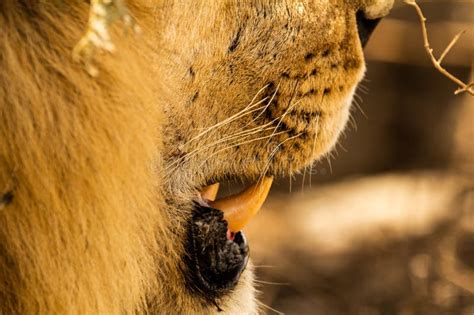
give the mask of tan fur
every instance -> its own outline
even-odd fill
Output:
[[[71,52],[87,21],[87,4],[81,1],[32,1],[1,0],[0,5],[0,279],[0,314],[119,314],[123,313],[210,314],[217,308],[189,291],[183,277],[183,238],[196,190],[210,182],[227,178],[256,179],[264,173],[283,175],[298,171],[329,150],[334,144],[347,119],[352,94],[364,71],[362,51],[358,41],[354,14],[358,10],[381,1],[316,0],[312,1],[133,1],[131,9],[145,32],[135,39],[115,31],[114,41],[118,48],[118,54],[99,56],[100,75],[98,79],[90,78],[81,66],[72,62]],[[217,302],[226,314],[252,314],[257,311],[252,269],[249,265],[235,289]],[[268,106],[217,127],[213,126],[244,110],[253,100]],[[271,111],[270,116],[279,120],[270,124],[266,114]],[[252,134],[237,134],[255,128]]]

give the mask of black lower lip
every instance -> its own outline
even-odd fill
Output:
[[[195,204],[195,210],[189,224],[185,246],[186,253],[185,260],[187,268],[185,271],[186,278],[189,282],[189,287],[193,292],[201,295],[207,299],[215,299],[227,293],[237,285],[240,276],[245,269],[248,261],[249,251],[248,245],[244,235],[241,231],[236,233],[233,240],[227,239],[227,222],[223,219],[223,215],[222,211],[199,204]]]

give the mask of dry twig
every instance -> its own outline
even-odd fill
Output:
[[[467,84],[446,70],[442,65],[442,61],[464,33],[466,31],[462,31],[456,35],[445,49],[439,58],[435,57],[428,38],[428,34],[426,24],[426,19],[421,9],[415,0],[405,0],[404,2],[409,5],[415,8],[420,20],[421,24],[424,46],[435,68],[441,73],[459,86],[457,90],[454,93],[455,95],[465,92],[469,93],[470,95],[474,95],[474,82],[467,83]]]

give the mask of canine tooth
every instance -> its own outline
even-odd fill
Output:
[[[220,184],[221,183],[214,183],[214,184],[204,187],[200,193],[202,198],[209,201],[215,201],[216,198],[219,190]]]
[[[224,212],[224,218],[228,223],[229,230],[233,232],[237,232],[241,230],[260,209],[267,197],[271,187],[273,179],[273,177],[264,177],[262,180],[235,195],[230,196],[214,201],[210,202],[211,207],[218,209]]]

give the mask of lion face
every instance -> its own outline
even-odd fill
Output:
[[[212,236],[198,232],[190,232],[185,223],[182,232],[191,238],[194,248],[184,245],[185,257],[191,256],[191,267],[183,267],[185,277],[193,279],[191,294],[207,312],[218,309],[234,314],[253,313],[255,309],[251,267],[247,266],[247,244],[241,239],[226,239],[226,229],[218,215],[212,216],[212,207],[193,204],[199,191],[205,186],[228,179],[246,180],[255,182],[269,176],[285,176],[297,172],[331,150],[347,121],[354,93],[365,72],[365,66],[362,47],[376,23],[374,21],[387,13],[394,1],[333,1],[314,0],[310,1],[258,1],[252,2],[218,1],[211,3],[176,3],[165,9],[163,15],[171,17],[166,23],[160,43],[168,52],[160,66],[171,84],[175,98],[165,106],[165,163],[164,178],[168,195],[173,196],[169,203],[171,208],[177,208],[190,221],[205,227]],[[226,254],[221,256],[213,251],[200,257],[192,252],[207,247],[197,244],[202,238]],[[221,267],[206,267],[206,255],[213,257]],[[209,217],[203,218],[203,210]],[[227,267],[229,260],[235,263]]]
[[[252,5],[222,1],[203,7],[195,3],[192,11],[186,8],[189,4],[173,6],[169,14],[173,19],[164,35],[165,44],[171,53],[168,72],[177,77],[170,80],[180,100],[171,104],[166,109],[168,123],[165,127],[166,145],[165,159],[171,167],[168,173],[181,178],[194,186],[200,186],[229,177],[254,179],[262,174],[287,175],[304,167],[331,149],[347,120],[354,92],[365,71],[362,48],[358,33],[356,14],[366,9],[367,1],[282,1],[274,4],[266,1]],[[379,4],[382,9],[378,16],[384,15],[386,8]],[[184,38],[176,43],[173,37]]]

